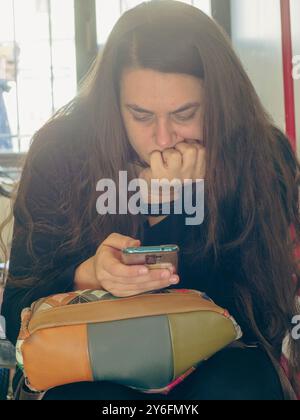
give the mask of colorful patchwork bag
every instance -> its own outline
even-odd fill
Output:
[[[27,387],[33,392],[42,392],[61,385],[87,381],[112,381],[146,393],[157,393],[168,394],[175,386],[196,369],[197,365],[228,345],[241,338],[242,334],[241,329],[226,310],[218,306],[204,294],[196,290],[176,289],[167,289],[125,298],[118,298],[105,291],[96,291],[90,290],[57,295],[38,300],[22,312],[22,326],[17,345],[17,365],[23,370]]]

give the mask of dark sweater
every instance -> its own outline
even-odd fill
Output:
[[[238,252],[232,252],[221,256],[217,263],[213,259],[212,255],[203,255],[202,259],[196,263],[192,264],[184,252],[189,242],[194,227],[186,226],[184,219],[187,215],[170,215],[160,223],[151,227],[145,222],[145,235],[141,237],[143,245],[178,244],[181,250],[179,257],[179,266],[180,284],[171,287],[196,289],[204,292],[213,299],[216,303],[225,308],[234,316],[244,332],[244,341],[249,342],[255,341],[249,323],[235,299],[235,283],[241,275]],[[61,258],[56,251],[63,239],[58,237],[52,238],[48,233],[35,233],[33,240],[33,244],[36,254],[45,262],[52,258],[53,267],[52,280],[48,284],[29,289],[7,286],[4,293],[2,311],[7,323],[7,336],[15,344],[20,327],[20,318],[22,309],[29,306],[37,299],[54,294],[67,292],[73,290],[73,281],[76,268],[84,261],[96,253],[96,247],[87,247],[85,251],[77,254],[71,252],[68,258]],[[61,149],[50,157],[46,154],[42,155],[32,169],[31,184],[28,200],[31,204],[30,211],[34,221],[39,220],[42,215],[35,212],[35,201],[44,202],[47,215],[51,213],[51,222],[57,225],[63,225],[64,221],[55,210],[55,206],[58,200],[60,189],[67,187],[67,178],[62,176],[61,169],[69,167],[65,164],[69,157],[64,153],[64,149]],[[15,225],[10,260],[10,274],[15,277],[30,276],[33,262],[25,247],[25,239],[18,234],[18,227],[23,225],[23,221],[19,214],[18,200],[14,208]],[[197,237],[205,241],[206,230],[205,223],[197,228]],[[257,322],[263,331],[263,327],[258,317]],[[41,276],[46,274],[41,272]]]

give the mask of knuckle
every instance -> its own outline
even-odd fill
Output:
[[[198,152],[198,148],[196,146],[192,145],[188,146],[188,147],[186,151],[187,154],[192,155],[196,154]]]
[[[111,233],[107,238],[105,242],[109,242],[108,241],[116,239],[118,236],[118,234],[116,233]]]
[[[102,243],[101,243],[97,249],[96,253],[96,257],[99,258],[100,258],[101,253],[102,253],[105,248],[105,241]]]
[[[151,281],[154,282],[158,282],[162,280],[163,280],[162,273],[164,272],[160,270],[153,270],[158,272],[154,272],[151,278]]]

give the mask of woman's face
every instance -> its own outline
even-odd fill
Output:
[[[189,75],[181,74],[163,73],[149,69],[132,69],[124,71],[121,81],[120,92],[120,103],[122,115],[130,143],[138,154],[145,162],[149,164],[151,153],[157,150],[162,152],[186,140],[203,140],[204,91],[203,82],[199,79]]]

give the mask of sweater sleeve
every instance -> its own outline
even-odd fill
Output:
[[[65,216],[60,213],[58,204],[62,187],[67,188],[67,180],[61,178],[59,162],[63,162],[61,156],[58,162],[52,158],[40,156],[31,167],[30,176],[26,175],[26,182],[30,184],[26,192],[26,199],[27,209],[31,216],[34,226],[42,221],[52,228],[46,230],[34,228],[32,238],[32,249],[35,255],[35,261],[25,245],[28,237],[28,231],[23,212],[23,207],[19,204],[18,195],[13,209],[14,219],[14,225],[8,277],[8,281],[4,293],[2,308],[2,315],[6,318],[7,336],[10,341],[15,344],[19,333],[21,320],[21,313],[24,308],[29,306],[37,299],[55,294],[73,291],[73,281],[76,268],[89,256],[70,251],[69,255],[61,255],[58,248],[64,240],[63,227],[66,222]],[[22,278],[29,278],[35,276],[34,286],[28,287],[22,286]],[[10,284],[10,278],[17,279],[17,283]],[[22,174],[21,185],[23,180]],[[20,279],[20,287],[18,284]]]

